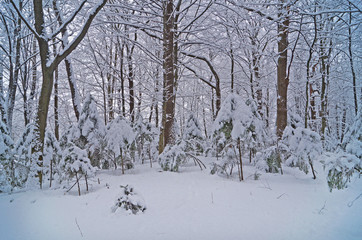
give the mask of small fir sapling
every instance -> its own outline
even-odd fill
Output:
[[[362,159],[362,111],[360,111],[356,117],[353,124],[349,126],[343,139],[342,146],[342,147],[346,152],[354,155],[360,159]]]
[[[205,148],[204,145],[204,138],[200,123],[193,113],[191,113],[188,118],[186,124],[183,134],[182,139],[185,143],[185,151],[187,152],[191,152],[196,155],[199,155],[203,153]]]
[[[117,168],[118,163],[120,162],[122,169],[122,173],[123,175],[126,167],[128,169],[133,167],[133,163],[127,156],[128,153],[131,146],[135,140],[135,134],[132,128],[128,122],[120,116],[119,116],[107,125],[107,133],[105,137],[106,147],[108,154],[111,158],[115,168]]]
[[[270,133],[269,132],[270,139],[269,137],[270,143],[265,145],[270,146],[262,149],[256,156],[257,161],[256,162],[256,167],[267,172],[272,173],[279,173],[283,174],[282,163],[284,160],[290,156],[290,154],[288,151],[288,147],[281,141],[277,140],[276,136]],[[299,115],[290,111],[288,121],[289,124],[292,128],[303,127],[302,120]]]
[[[59,164],[61,160],[62,156],[62,151],[58,141],[52,132],[48,131],[46,131],[45,138],[43,154],[43,162],[45,170],[44,174],[49,174],[49,187],[52,187],[52,183],[55,178],[59,180],[59,179],[61,175],[59,167]]]
[[[7,192],[11,191],[15,184],[14,178],[14,174],[13,153],[14,143],[10,135],[8,128],[0,118],[0,172],[3,174],[0,174],[0,192]]]
[[[88,94],[84,102],[77,126],[77,131],[74,131],[73,134],[74,139],[72,140],[78,147],[82,149],[86,149],[89,157],[91,161],[92,166],[100,167],[100,163],[102,159],[103,147],[104,145],[102,141],[105,135],[105,126],[103,121],[100,117],[97,109],[96,102],[92,96]]]
[[[313,175],[313,179],[316,179],[316,176],[313,163],[322,153],[323,151],[322,145],[319,134],[311,130],[305,128],[299,127],[294,128],[287,126],[284,131],[282,139],[282,143],[287,147],[289,155],[286,160],[286,164],[292,166],[297,167],[303,171],[307,174],[310,168]]]
[[[38,162],[40,153],[32,153],[32,149],[34,148],[36,143],[33,139],[37,139],[35,135],[35,124],[29,123],[26,127],[22,135],[18,140],[15,145],[14,150],[14,158],[15,178],[17,182],[18,187],[24,187],[26,183],[26,185],[30,187],[39,184],[36,178],[39,171],[44,171],[43,163]]]
[[[347,187],[348,184],[353,176],[360,176],[362,171],[362,115],[360,111],[354,122],[347,130],[344,139],[340,148],[334,153],[326,153],[324,161],[324,167],[328,173],[327,179],[331,192],[333,188],[341,189]]]
[[[158,142],[157,140],[158,134],[155,130],[150,123],[144,121],[143,117],[139,113],[133,127],[135,134],[135,145],[137,149],[137,152],[138,158],[143,165],[145,160],[148,157],[150,161],[150,165],[152,168],[152,161],[155,157],[155,153],[157,149],[153,149],[151,148],[156,146],[154,145],[159,143]]]
[[[124,211],[130,212],[134,214],[136,214],[139,212],[144,212],[146,209],[145,201],[144,200],[138,193],[134,191],[134,188],[128,185],[124,186],[120,186],[121,188],[121,192],[117,199],[115,204],[112,208],[112,212],[116,212],[120,208],[126,210]]]
[[[88,157],[86,150],[81,149],[74,144],[69,141],[67,148],[64,148],[61,163],[63,167],[66,179],[70,180],[75,177],[76,179],[76,183],[78,187],[78,191],[79,197],[81,193],[80,190],[80,178],[84,176],[85,181],[86,185],[86,191],[90,190],[89,189],[88,182],[88,178],[94,176],[96,171],[95,167],[92,166]]]
[[[159,155],[158,160],[159,163],[161,167],[164,171],[178,172],[179,171],[179,167],[187,162],[187,157],[185,152],[184,151],[182,146],[177,144],[172,146],[168,145],[166,146],[163,152]]]
[[[342,150],[334,153],[325,153],[324,158],[322,162],[324,165],[324,169],[328,172],[327,179],[328,185],[331,192],[333,188],[341,189],[346,188],[353,177],[354,176],[360,176],[362,171],[362,163],[361,159],[354,155],[346,152]]]
[[[230,94],[224,101],[218,114],[214,122],[213,129],[213,141],[221,154],[228,157],[223,159],[221,164],[215,163],[212,173],[221,173],[228,174],[224,171],[230,168],[232,173],[233,165],[238,165],[239,180],[243,180],[242,157],[246,151],[251,152],[250,150],[257,148],[265,138],[265,133],[260,116],[257,111],[256,104],[251,100],[244,101],[241,96],[234,94]],[[229,168],[225,166],[230,165]],[[232,156],[234,152],[234,158]]]
[[[179,172],[179,167],[187,163],[190,158],[194,161],[195,165],[199,166],[201,170],[206,167],[197,156],[201,154],[204,148],[202,142],[203,138],[199,123],[195,117],[192,114],[188,119],[186,126],[183,133],[182,138],[180,138],[181,134],[173,146],[168,145],[160,155],[158,161],[163,170],[166,171]],[[176,127],[174,131],[179,132]],[[174,124],[177,125],[177,123]]]
[[[285,151],[283,149],[285,148],[284,145],[279,144],[278,146],[271,146],[267,148],[262,150],[261,152],[257,153],[256,157],[257,161],[256,162],[256,166],[257,168],[265,171],[265,172],[274,173],[279,173],[279,172],[283,173],[281,163],[282,163],[282,159],[284,159],[284,155]]]

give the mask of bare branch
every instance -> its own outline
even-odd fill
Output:
[[[75,49],[85,36],[92,22],[98,13],[103,7],[106,4],[107,0],[102,0],[102,1],[98,6],[94,7],[89,16],[81,31],[77,37],[67,46],[65,46],[64,50],[57,55],[54,60],[51,64],[51,68],[54,68]]]
[[[36,31],[29,23],[24,17],[17,7],[13,1],[14,0],[10,0],[10,1],[18,15],[28,28],[38,39],[41,38],[39,34]]]

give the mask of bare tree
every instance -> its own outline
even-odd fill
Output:
[[[159,153],[163,152],[164,147],[168,144],[175,144],[175,137],[173,131],[174,120],[175,112],[175,105],[174,90],[175,86],[174,71],[174,25],[175,27],[174,18],[174,11],[173,0],[162,0],[163,16],[163,82],[163,95],[162,118],[162,122],[161,133],[159,143]]]
[[[83,1],[80,5],[68,19],[67,21],[53,32],[52,33],[48,33],[45,27],[45,21],[43,4],[42,0],[33,0],[34,21],[34,27],[23,17],[21,12],[13,0],[10,0],[13,6],[16,10],[19,16],[36,37],[39,45],[42,74],[43,80],[41,90],[36,120],[37,125],[36,129],[37,133],[36,145],[32,151],[40,153],[38,163],[39,167],[43,167],[43,159],[42,154],[44,145],[45,131],[47,123],[48,111],[51,95],[54,83],[54,72],[56,68],[60,63],[63,60],[75,49],[84,37],[90,26],[94,18],[107,2],[107,0],[103,0],[91,11],[79,33],[69,44],[53,58],[52,55],[52,51],[50,47],[53,39],[66,28],[71,23],[87,1]],[[38,170],[38,176],[41,189],[42,187],[42,172]]]

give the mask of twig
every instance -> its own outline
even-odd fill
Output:
[[[276,198],[279,199],[284,195],[286,194],[284,193],[280,195]]]
[[[325,210],[326,202],[325,200],[323,207],[319,210],[318,214],[322,214],[322,211]]]
[[[206,166],[205,165],[201,160],[189,153],[186,153],[186,155],[191,156],[189,157],[193,158],[194,162],[198,164],[201,170],[203,170],[202,166],[203,167],[206,169]]]
[[[77,221],[77,218],[75,218],[75,222],[79,230],[82,237],[83,237],[83,235],[79,225]]]
[[[267,184],[263,183],[263,187],[261,188],[265,188],[271,190],[272,190],[272,189],[269,184],[267,180],[266,183]]]
[[[72,186],[71,188],[66,191],[67,192],[69,192],[79,181],[82,177],[81,175],[77,180]]]
[[[357,196],[354,200],[349,203],[348,202],[348,207],[352,207],[352,206],[356,200],[358,200],[361,196],[362,198],[362,192],[361,194]]]

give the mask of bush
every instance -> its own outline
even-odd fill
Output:
[[[342,189],[347,187],[353,176],[360,176],[362,168],[362,162],[359,158],[352,154],[347,153],[343,151],[336,153],[325,153],[324,167],[328,174],[327,178],[328,184],[331,192],[334,188],[338,189]]]
[[[159,159],[158,160],[161,167],[164,171],[178,172],[179,168],[181,165],[186,163],[187,159],[186,155],[181,146],[180,145],[176,145],[172,146],[167,145],[163,152],[159,155]]]
[[[119,208],[122,208],[133,213],[133,214],[137,214],[139,212],[143,212],[146,210],[146,206],[144,200],[140,195],[135,192],[133,187],[127,185],[125,186],[119,186],[123,189],[121,193],[117,199],[115,204],[112,208],[112,212],[116,212]]]

